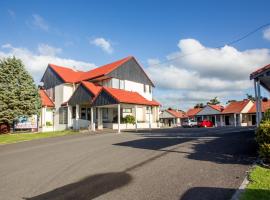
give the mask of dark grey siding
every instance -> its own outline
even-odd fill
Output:
[[[140,83],[149,85],[154,86],[150,79],[147,76],[143,70],[133,57],[132,58],[119,67],[108,74],[108,76],[115,78],[126,80],[128,80]]]
[[[74,93],[68,102],[69,105],[75,106],[77,104],[90,104],[92,100],[94,97],[94,95],[82,85],[79,85],[77,89],[76,89]]]
[[[118,102],[110,95],[105,91],[103,90],[98,96],[94,102],[93,101],[93,106],[99,106],[106,105],[117,104]]]
[[[44,84],[44,88],[46,89],[49,89],[61,84],[64,82],[50,67],[47,67],[47,68],[41,80],[41,82],[45,83]]]
[[[211,115],[220,114],[221,112],[212,108],[213,107],[207,106],[206,107],[201,110],[201,111],[196,114],[197,116],[204,115]]]

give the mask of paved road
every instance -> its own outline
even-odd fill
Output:
[[[39,140],[0,146],[0,200],[6,200],[27,199],[31,200],[58,199],[82,200],[93,199],[133,200],[140,199],[147,200],[152,199],[187,200],[206,199],[216,200],[229,199],[241,183],[254,158],[255,147],[253,137],[255,131],[245,128],[237,129],[233,128],[191,129],[176,128],[178,129],[157,130],[150,132],[146,132],[114,134],[106,134],[91,136],[84,134]]]

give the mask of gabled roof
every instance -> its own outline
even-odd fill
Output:
[[[46,90],[41,89],[40,88],[39,93],[41,99],[42,107],[53,107],[55,106],[53,102],[49,97],[45,91]]]
[[[264,101],[260,102],[263,104],[261,104],[262,112],[264,112],[269,109],[270,109],[270,100],[266,100],[268,101]],[[256,103],[254,103],[254,104],[248,112],[249,113],[256,113]]]
[[[214,109],[220,112],[224,109],[224,107],[220,105],[213,105],[209,104],[207,105]]]
[[[181,111],[170,109],[165,110],[172,115],[177,118],[181,118],[185,117],[185,113],[182,111]]]
[[[83,85],[95,96],[99,93],[102,88],[101,86],[98,86],[94,84],[91,82],[86,81],[82,81],[81,84]]]
[[[264,71],[270,69],[270,64],[267,65],[262,67],[258,69],[250,74],[250,79],[252,79]]]
[[[74,83],[78,81],[80,77],[81,76],[86,72],[78,71],[77,71],[68,67],[65,67],[52,64],[47,65],[50,67],[51,67],[56,74],[62,79],[63,79],[64,82],[69,83]]]
[[[125,58],[102,66],[89,71],[81,75],[79,79],[82,80],[88,80],[102,76],[103,76],[111,72],[126,62],[133,58],[132,56],[129,56]]]
[[[105,87],[103,87],[104,92],[105,91],[114,98],[117,102],[121,103],[134,104],[142,105],[155,106],[160,106],[160,104],[156,101],[154,100],[150,101],[146,99],[138,93],[137,92],[133,92],[120,89],[111,88]]]
[[[241,112],[246,106],[250,101],[251,100],[245,100],[241,101],[239,101],[231,102],[227,107],[226,105],[225,109],[221,112],[225,114],[234,113],[241,113]]]
[[[202,110],[202,108],[193,108],[189,109],[186,113],[186,116],[189,117],[195,116],[196,114]]]

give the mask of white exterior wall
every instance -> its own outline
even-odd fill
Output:
[[[148,91],[144,92],[144,84],[134,82],[132,81],[126,80],[124,81],[125,85],[125,90],[130,91],[137,92],[141,95],[148,100],[152,101],[152,92],[150,93],[148,88]],[[147,89],[149,86],[150,85],[147,85]]]
[[[74,88],[72,84],[60,84],[62,85],[57,85],[55,88],[55,103],[54,101],[55,106],[55,110],[54,125],[56,131],[60,130],[64,130],[68,128],[68,124],[59,124],[59,109],[63,103],[67,102],[73,93],[74,92]],[[71,121],[71,116],[69,111],[68,114],[68,122]]]

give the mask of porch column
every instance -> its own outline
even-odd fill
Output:
[[[135,105],[135,114],[134,112],[135,118],[135,128],[137,132],[137,105]]]
[[[234,112],[234,124],[236,128],[237,125],[236,114]]]
[[[75,129],[78,130],[80,129],[79,124],[79,104],[76,104],[76,111],[75,124],[76,124],[75,127],[76,125]]]
[[[217,127],[217,119],[216,115],[214,116],[215,120],[215,127]]]
[[[94,117],[93,110],[95,108],[91,107],[91,112],[90,110],[91,114],[91,130],[94,131],[95,131]]]
[[[101,130],[103,129],[103,123],[102,118],[103,120],[102,113],[102,108],[98,108],[98,123],[97,121],[98,125],[98,129]]]
[[[258,80],[257,85],[258,100],[258,120],[259,124],[262,118],[262,114],[261,103],[261,95],[260,84],[260,80]]]
[[[256,125],[258,128],[259,122],[258,117],[259,119],[258,108],[258,100],[257,87],[257,83],[255,79],[254,80],[254,85],[255,95],[256,103],[255,101],[256,105]]]
[[[242,126],[242,121],[243,117],[241,113],[239,115],[239,125]]]
[[[120,125],[121,121],[120,123],[121,118],[120,114],[121,116],[121,109],[120,104],[117,105],[118,113],[118,133],[122,132],[121,131],[120,129]]]
[[[149,105],[149,115],[148,113],[149,117],[149,127],[151,130],[151,107]]]
[[[68,106],[68,127],[72,127],[72,106]]]
[[[222,128],[223,124],[223,115],[220,115],[220,125]]]
[[[159,123],[160,125],[159,121],[160,123],[159,112],[159,107],[158,105],[156,110],[157,118],[157,126],[159,127],[160,126]]]
[[[43,126],[46,127],[46,107],[47,106],[43,107],[42,118],[42,128]]]

